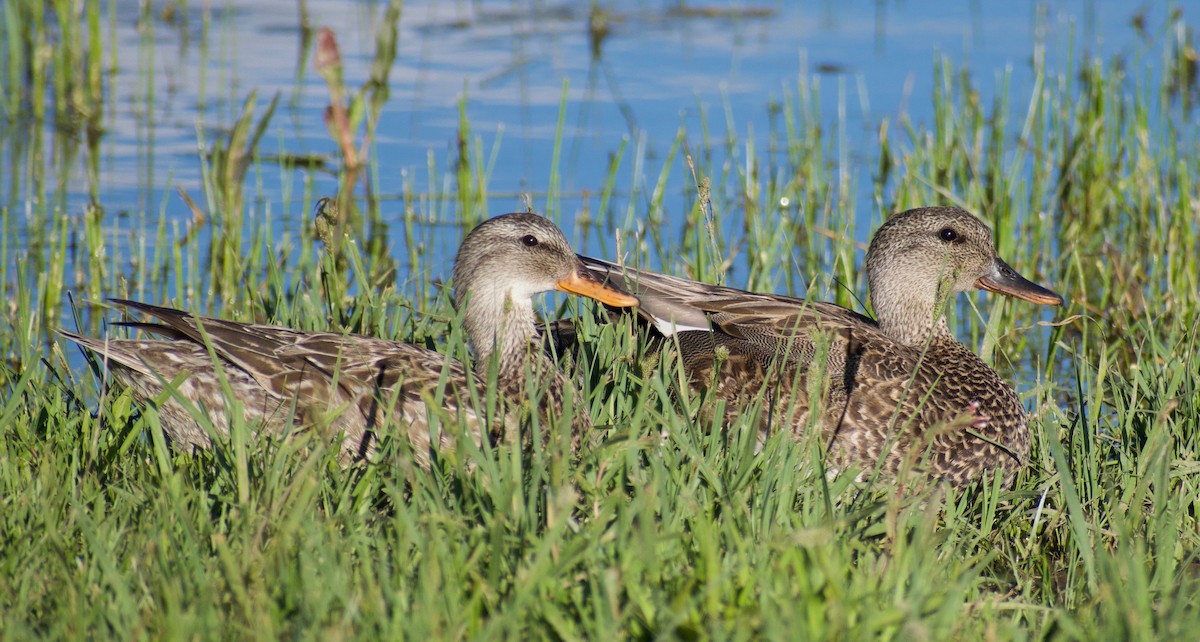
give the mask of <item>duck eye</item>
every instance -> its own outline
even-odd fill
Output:
[[[959,235],[953,228],[943,228],[938,234],[940,239],[946,242],[954,242],[959,240]]]
[[[521,242],[527,247],[533,247],[538,245],[539,243],[538,239],[532,235],[526,235],[521,238]]]

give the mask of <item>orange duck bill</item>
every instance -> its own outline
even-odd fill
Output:
[[[610,306],[619,307],[630,307],[638,305],[639,300],[634,296],[602,283],[586,273],[576,270],[570,276],[555,282],[558,290],[590,298]]]
[[[983,276],[976,281],[976,287],[985,290],[1018,298],[1024,300],[1043,305],[1059,305],[1063,304],[1063,298],[1056,293],[1042,286],[1036,284],[1026,279],[1004,261],[998,257],[994,261],[992,272]]]

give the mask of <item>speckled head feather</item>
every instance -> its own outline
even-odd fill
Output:
[[[875,233],[867,253],[866,268],[871,298],[879,325],[891,338],[906,345],[918,345],[935,333],[946,336],[951,334],[945,322],[946,305],[953,303],[955,294],[981,287],[979,281],[1008,266],[996,256],[991,231],[980,220],[963,210],[953,207],[928,207],[910,210],[890,217]],[[1045,289],[1022,279],[1024,287],[1016,290],[1013,295],[1040,303],[1061,304],[1061,298]]]
[[[616,306],[636,305],[636,299],[600,285],[592,280],[559,228],[541,216],[525,213],[515,213],[495,217],[477,226],[464,240],[456,257],[453,275],[456,307],[464,311],[464,323],[479,361],[484,363],[498,348],[501,364],[515,365],[523,358],[535,331],[536,318],[532,298],[535,294],[556,289],[591,297]]]

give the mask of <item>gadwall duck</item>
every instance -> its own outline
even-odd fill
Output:
[[[156,403],[164,431],[175,445],[187,450],[210,446],[210,433],[195,417],[206,412],[216,432],[228,435],[230,406],[209,350],[210,346],[249,426],[279,435],[290,426],[324,427],[342,435],[341,460],[345,463],[371,456],[388,425],[404,427],[418,463],[427,467],[430,453],[430,406],[437,398],[448,416],[462,415],[475,440],[497,431],[471,401],[485,399],[484,386],[493,357],[496,361],[498,388],[510,411],[502,429],[511,427],[516,407],[530,403],[532,388],[540,389],[536,411],[543,417],[558,416],[568,395],[573,396],[575,435],[590,426],[590,417],[579,400],[577,388],[540,349],[532,296],[555,289],[596,299],[615,307],[637,304],[633,297],[597,283],[583,267],[560,230],[548,220],[532,214],[509,214],[484,221],[465,238],[454,261],[454,297],[475,356],[475,372],[439,353],[411,344],[349,334],[297,331],[287,328],[196,317],[180,310],[116,299],[115,304],[142,312],[158,321],[122,323],[161,336],[166,340],[97,339],[63,331],[65,337],[96,353],[141,403]],[[454,447],[448,425],[438,439],[441,447]]]
[[[1025,279],[996,255],[990,230],[972,214],[954,207],[927,207],[906,211],[889,218],[875,234],[865,257],[868,285],[878,320],[829,303],[721,287],[625,267],[602,260],[580,257],[598,280],[615,283],[639,298],[638,314],[677,348],[693,389],[709,389],[726,403],[729,420],[736,416],[756,397],[764,397],[763,426],[786,426],[798,436],[819,429],[828,449],[827,463],[833,470],[855,465],[866,473],[877,469],[890,477],[908,469],[961,486],[991,472],[1002,475],[1007,486],[1026,462],[1030,446],[1028,419],[1016,392],[991,368],[953,336],[944,314],[958,293],[979,288],[1044,305],[1061,305],[1062,297]]]

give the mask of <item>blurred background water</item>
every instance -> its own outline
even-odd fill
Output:
[[[1133,75],[1164,73],[1172,5],[1134,5],[1116,0],[858,2],[737,2],[697,5],[672,2],[547,2],[522,0],[414,1],[403,3],[388,98],[374,138],[375,184],[384,221],[415,220],[446,231],[430,235],[430,260],[445,269],[461,235],[460,215],[448,201],[460,145],[478,145],[486,179],[488,216],[531,206],[569,227],[583,212],[629,226],[646,213],[664,165],[662,220],[669,242],[695,198],[694,180],[683,163],[667,164],[681,130],[684,150],[715,149],[718,157],[704,159],[709,170],[787,151],[767,144],[783,126],[782,105],[816,95],[810,111],[822,128],[835,177],[856,220],[855,239],[863,242],[891,202],[876,192],[872,177],[879,163],[881,123],[921,126],[937,118],[932,100],[939,60],[971,78],[986,105],[1006,93],[1014,127],[1019,127],[1040,68],[1068,76],[1079,60],[1119,61]],[[79,217],[94,199],[104,210],[112,251],[120,254],[140,221],[156,221],[160,214],[185,226],[192,215],[177,193],[179,187],[194,197],[202,193],[201,154],[225,137],[251,90],[257,92],[259,112],[274,93],[281,97],[248,178],[246,217],[267,216],[283,231],[311,214],[312,199],[335,193],[339,152],[323,121],[329,90],[313,69],[311,33],[328,26],[340,44],[348,86],[368,80],[384,5],[346,0],[212,2],[116,2],[105,7],[114,30],[104,41],[116,63],[106,78],[106,106],[93,160],[98,173],[89,177],[86,133],[47,120],[41,142],[11,124],[0,136],[0,161],[8,164],[2,201],[16,220],[48,204],[33,175],[65,189],[47,209]],[[611,238],[574,235],[583,252],[612,253]],[[614,157],[621,159],[606,212],[597,212]],[[322,160],[326,168],[281,165],[268,159],[285,156]],[[734,226],[735,206],[717,207],[715,227]],[[400,238],[387,240],[402,267],[409,255]],[[800,205],[782,202],[781,215]],[[460,140],[466,118],[470,140]]]

